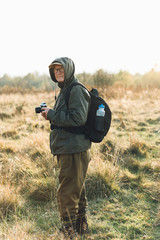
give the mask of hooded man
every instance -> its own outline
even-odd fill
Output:
[[[58,164],[60,168],[59,177],[59,187],[57,193],[57,197],[58,207],[63,224],[62,229],[66,236],[69,236],[71,240],[77,232],[81,235],[88,233],[88,227],[86,215],[87,200],[85,190],[85,180],[89,162],[90,161],[89,150],[91,146],[90,140],[86,138],[85,134],[81,133],[74,133],[66,130],[69,128],[79,129],[86,124],[90,103],[90,96],[86,89],[79,85],[74,86],[71,91],[67,106],[65,100],[65,94],[70,85],[78,81],[74,74],[75,72],[75,66],[73,61],[65,56],[61,58],[56,58],[49,66],[49,70],[51,78],[54,82],[58,83],[59,88],[61,89],[53,109],[43,108],[42,116],[47,120],[50,120],[51,125],[50,140],[50,147],[52,155],[57,156]]]

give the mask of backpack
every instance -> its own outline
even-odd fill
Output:
[[[56,129],[62,129],[68,132],[72,133],[81,134],[85,134],[88,139],[92,142],[98,143],[102,141],[103,139],[107,134],[110,128],[111,122],[111,116],[112,114],[110,109],[108,105],[104,100],[104,99],[99,96],[98,93],[97,89],[94,88],[90,91],[88,91],[86,87],[80,83],[77,82],[70,85],[65,94],[65,101],[67,108],[71,90],[74,86],[79,85],[86,89],[88,92],[91,98],[91,102],[86,124],[84,126],[74,127],[60,127],[54,124],[51,124],[51,130]],[[105,113],[104,118],[100,117],[96,115],[98,109],[101,104],[102,106],[103,104]],[[99,122],[100,120],[100,124],[99,126]],[[98,124],[98,129],[97,127]]]
[[[107,134],[110,128],[111,122],[111,116],[112,114],[110,109],[108,105],[103,98],[101,98],[98,94],[98,90],[94,88],[90,91],[88,91],[86,87],[80,83],[74,83],[70,85],[65,94],[65,102],[68,108],[68,103],[70,95],[71,90],[74,86],[79,85],[86,89],[89,93],[91,98],[91,103],[87,119],[85,126],[80,127],[66,128],[64,127],[63,129],[70,132],[80,134],[85,134],[88,139],[93,142],[98,143],[102,141],[103,139]],[[105,112],[105,115],[103,121],[103,126],[100,131],[96,129],[96,123],[98,118],[103,118],[101,117],[97,117],[96,115],[99,105],[101,105],[103,104]]]

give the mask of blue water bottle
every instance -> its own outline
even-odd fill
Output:
[[[104,127],[105,115],[105,107],[102,103],[101,105],[99,105],[97,110],[96,113],[95,126],[96,130],[102,132],[100,131],[104,131]]]

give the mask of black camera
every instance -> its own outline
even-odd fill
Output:
[[[43,102],[43,103],[40,104],[40,107],[36,107],[35,110],[36,113],[40,113],[44,110],[42,110],[43,107],[47,107],[47,104]]]

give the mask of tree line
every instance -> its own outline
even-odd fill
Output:
[[[156,71],[152,69],[144,75],[138,74],[133,75],[126,71],[118,71],[120,72],[114,74],[110,73],[107,72],[102,69],[99,69],[99,70],[92,74],[84,72],[76,75],[79,81],[80,81],[84,84],[90,86],[100,87],[107,86],[111,86],[113,85],[127,88],[134,87],[146,89],[151,88],[160,88],[160,72]],[[0,80],[0,88],[7,86],[8,87],[21,89],[38,90],[50,91],[54,89],[55,89],[56,85],[54,83],[51,79],[49,75],[45,74],[41,75],[37,72],[33,73],[30,73],[25,76],[10,77],[10,76],[6,74],[1,77]]]

